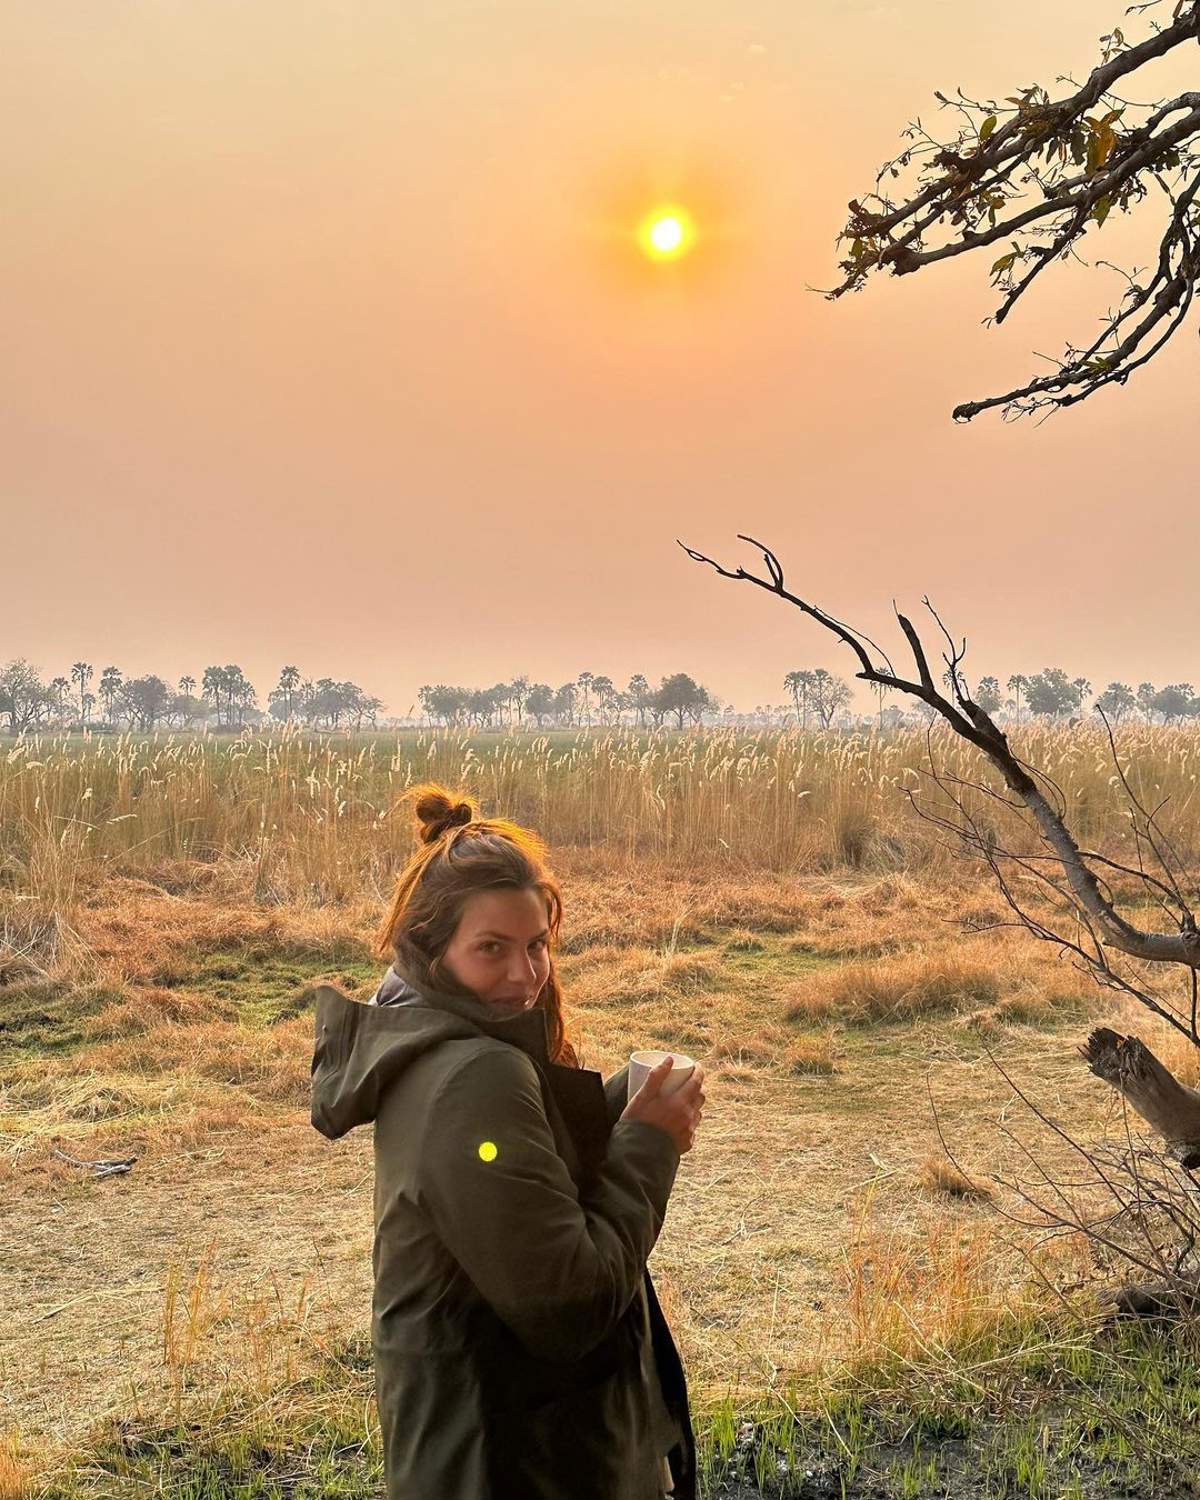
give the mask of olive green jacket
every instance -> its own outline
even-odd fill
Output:
[[[663,1455],[668,1455],[676,1500],[696,1500],[695,1451],[684,1372],[645,1264],[662,1227],[680,1156],[670,1135],[647,1122],[618,1119],[625,1105],[627,1067],[604,1083],[599,1073],[549,1062],[545,1012],[539,1007],[503,1019],[482,1001],[415,988],[392,969],[370,1004],[358,1003],[330,985],[317,987],[311,1122],[331,1140],[368,1121],[374,1124],[375,1167],[372,1338],[388,1500],[660,1500]]]

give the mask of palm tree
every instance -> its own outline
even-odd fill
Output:
[[[611,679],[606,676],[597,676],[593,679],[592,686],[597,698],[598,709],[603,722],[609,722],[605,718],[605,712],[615,693],[615,687]]]
[[[179,680],[179,692],[185,696],[191,696],[193,690],[196,685],[196,679],[190,675],[184,675]]]
[[[583,714],[585,723],[589,723],[589,689],[594,681],[594,674],[586,671],[578,675],[578,684],[583,691]]]
[[[290,722],[294,711],[294,694],[301,681],[301,675],[298,668],[294,665],[286,665],[281,671],[276,690],[282,697],[285,705],[286,717]]]
[[[64,710],[64,698],[69,689],[70,685],[67,678],[60,676],[55,678],[50,682],[50,687],[56,698],[56,704],[58,712],[61,716]]]
[[[1020,674],[1015,674],[1008,679],[1007,688],[1015,694],[1015,714],[1018,725],[1021,718],[1021,693],[1028,687],[1028,678]]]
[[[218,666],[210,666],[205,669],[202,680],[202,693],[212,699],[218,727],[222,724],[222,695],[226,693],[229,685],[226,668]]]
[[[886,684],[873,684],[878,700],[878,726],[880,733],[882,733],[883,723],[882,717],[883,713],[884,697],[889,690]]]
[[[71,671],[71,680],[78,684],[80,697],[80,718],[86,721],[87,714],[84,696],[89,682],[94,674],[92,666],[85,662],[80,661],[73,664]]]
[[[638,717],[638,726],[645,728],[645,711],[651,695],[648,681],[643,674],[639,673],[632,676],[627,686],[626,693],[631,707],[636,710]]]
[[[123,680],[123,675],[118,667],[110,665],[103,669],[100,680],[100,693],[105,705],[106,718],[111,725],[113,721],[115,699]]]
[[[245,709],[254,706],[255,694],[252,684],[247,680],[240,665],[230,663],[223,668],[227,707],[231,710],[228,721],[232,724],[232,709],[235,704],[238,711],[239,728],[244,720]]]

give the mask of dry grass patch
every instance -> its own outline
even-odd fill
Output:
[[[746,928],[736,928],[725,937],[723,946],[726,950],[734,952],[755,953],[765,951],[766,945],[760,936]]]
[[[37,1475],[33,1461],[23,1452],[18,1432],[14,1430],[0,1436],[0,1500],[31,1500],[36,1493]]]
[[[77,1067],[72,1060],[54,1059],[39,1067],[25,1065],[9,1070],[0,1097],[5,1108],[4,1121],[24,1134],[41,1133],[38,1126],[52,1120],[94,1120],[121,1115],[161,1112],[176,1103],[179,1090],[173,1080],[164,1077],[152,1078],[113,1071],[106,1073]]]
[[[1055,1307],[1054,1284],[1076,1279],[1091,1269],[1090,1251],[1084,1235],[1066,1236],[1030,1251],[1042,1276],[1014,1279],[1009,1250],[991,1223],[964,1223],[948,1205],[942,1216],[923,1225],[918,1233],[900,1224],[881,1229],[861,1217],[844,1259],[846,1334],[842,1355],[875,1363],[890,1357],[921,1360],[933,1348],[987,1346],[1012,1321],[1035,1320]]]
[[[1012,987],[995,1003],[960,1017],[957,1023],[985,1036],[1002,1032],[1016,1025],[1047,1027],[1072,1019],[1083,1020],[1094,1014],[1102,1005],[1104,997],[1099,989],[1088,979],[1050,963],[1037,964],[1027,958],[1005,968],[1005,983]]]
[[[92,1041],[108,1040],[142,1033],[164,1022],[182,1025],[194,1025],[218,1020],[233,1021],[237,1012],[234,1005],[213,995],[151,986],[144,988],[84,1019],[81,1023],[81,1032]]]
[[[673,954],[637,967],[626,979],[629,994],[638,998],[651,998],[661,994],[678,995],[689,995],[712,989],[721,979],[719,966],[708,959],[690,954]]]
[[[313,1038],[311,1017],[303,1016],[264,1029],[253,1029],[225,1020],[185,1027],[163,1022],[131,1037],[123,1037],[92,1046],[76,1060],[79,1066],[98,1073],[123,1072],[152,1076],[174,1073],[236,1085],[263,1100],[305,1106],[310,1098]]]
[[[1194,1089],[1200,1089],[1200,1048],[1192,1043],[1189,1038],[1141,1009],[1134,1003],[1127,1000],[1110,1023],[1122,1034],[1138,1036],[1181,1083]]]
[[[725,991],[704,991],[702,1005],[662,991],[648,997],[630,1000],[627,991],[618,996],[607,996],[591,1006],[580,1004],[576,987],[572,986],[567,998],[567,1031],[580,1053],[581,1066],[606,1073],[623,1067],[634,1049],[662,1049],[682,1052],[707,1065],[715,1033],[732,1027],[739,1008],[739,996]]]
[[[564,958],[560,966],[566,991],[568,1008],[575,1004],[584,1005],[634,1003],[666,997],[691,995],[710,990],[722,982],[719,961],[692,953],[658,953],[648,949],[603,945],[576,956]]]
[[[725,1027],[713,1041],[705,1059],[720,1065],[724,1077],[730,1070],[723,1065],[733,1063],[736,1071],[743,1071],[748,1066],[756,1070],[767,1068],[798,1075],[831,1075],[837,1066],[831,1040],[824,1036],[797,1036],[784,1026],[753,1027]]]
[[[364,957],[382,906],[362,901],[343,908],[266,908],[254,901],[246,872],[234,870],[236,881],[227,870],[219,889],[186,896],[173,895],[159,885],[128,877],[115,877],[91,887],[76,914],[79,938],[95,968],[109,979],[147,987],[170,987],[186,983],[198,960],[225,951],[308,953],[333,965]]]
[[[172,1070],[151,1077],[136,1072],[80,1070],[71,1059],[54,1059],[35,1070],[26,1064],[9,1070],[0,1090],[0,1167],[11,1177],[36,1178],[55,1189],[81,1181],[81,1169],[53,1155],[56,1148],[83,1161],[168,1148],[191,1149],[214,1134],[261,1132],[276,1118],[286,1119],[279,1104],[235,1085]]]
[[[915,1021],[922,1018],[955,1017],[959,1023],[985,1033],[1019,1025],[1046,1026],[1068,1019],[1086,1018],[1096,1010],[1100,994],[1087,978],[1038,950],[1019,934],[969,936],[953,945],[932,946],[871,960],[857,960],[801,979],[790,986],[785,1019],[805,1021],[821,1018],[857,1024]]]
[[[42,976],[43,971],[21,952],[0,944],[0,989],[36,981]]]
[[[186,1024],[159,1020],[138,1031],[91,1044],[70,1055],[24,1060],[7,1068],[0,1084],[0,1146],[11,1167],[46,1167],[56,1143],[69,1142],[73,1154],[85,1154],[89,1145],[101,1150],[110,1140],[130,1149],[171,1141],[198,1142],[208,1130],[260,1129],[267,1114],[307,1108],[311,1093],[312,1018],[304,1016],[260,1030],[223,1020]]]
[[[807,887],[806,905],[792,948],[824,957],[874,957],[904,951],[942,938],[948,926],[947,913],[958,914],[954,894],[936,885],[919,885],[904,875],[894,874],[872,881],[852,883],[830,880],[820,885]]]
[[[566,904],[563,926],[562,952],[574,954],[598,945],[656,947],[710,941],[715,929],[732,929],[750,934],[787,934],[803,930],[811,900],[807,879],[765,871],[743,872],[681,869],[663,863],[643,863],[631,872],[628,862],[600,849],[570,847],[555,852],[554,863],[564,889]]]
[[[784,1015],[787,1020],[839,1019],[853,1024],[913,1020],[923,1016],[948,1014],[997,1001],[1003,988],[1001,978],[991,966],[952,950],[932,953],[903,955],[874,962],[852,962],[832,971],[798,981]]]
[[[944,1157],[930,1155],[923,1163],[919,1175],[920,1184],[930,1192],[964,1200],[985,1200],[993,1197],[991,1187],[973,1181]]]

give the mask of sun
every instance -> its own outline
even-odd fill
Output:
[[[677,259],[691,248],[696,233],[689,214],[679,205],[661,205],[648,214],[643,220],[638,232],[638,238],[642,248],[649,257],[656,260]]]
[[[676,216],[663,216],[654,222],[650,230],[650,239],[655,249],[664,254],[672,253],[680,248],[683,238],[683,226]]]

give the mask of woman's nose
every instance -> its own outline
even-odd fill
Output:
[[[531,956],[527,952],[523,958],[517,957],[513,966],[510,966],[509,980],[513,982],[525,982],[536,977],[536,966]]]

